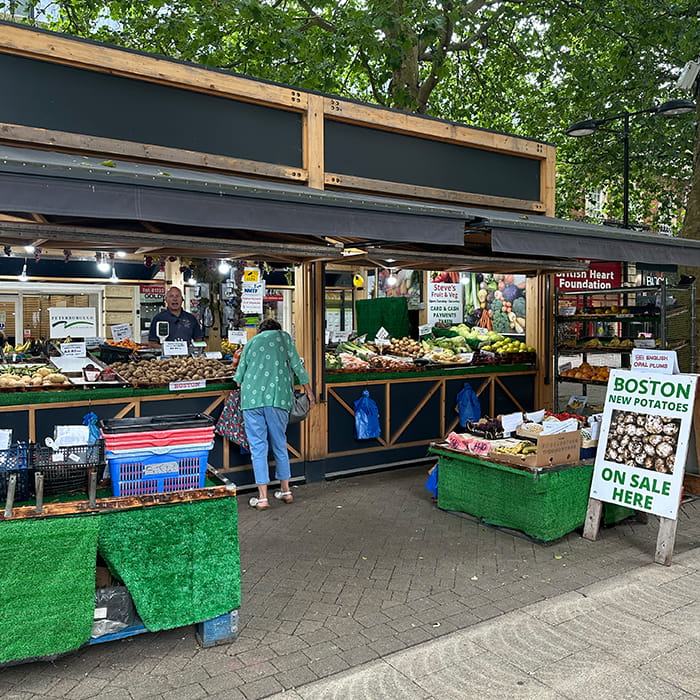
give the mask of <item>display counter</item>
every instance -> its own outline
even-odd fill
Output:
[[[327,443],[326,458],[315,467],[324,475],[346,474],[379,466],[399,465],[405,462],[428,457],[427,446],[430,442],[441,440],[458,425],[457,394],[468,381],[479,398],[482,415],[534,410],[537,404],[535,399],[536,371],[533,366],[509,364],[472,367],[432,368],[412,372],[326,373],[327,419]],[[378,406],[382,431],[378,439],[356,440],[353,403],[366,388]]]
[[[463,452],[440,445],[431,445],[429,452],[438,458],[438,507],[444,510],[468,513],[488,524],[520,531],[538,541],[552,541],[584,525],[594,465],[589,461],[553,467],[517,467],[475,457]],[[605,521],[608,525],[633,515],[632,510],[606,504]]]
[[[0,663],[57,655],[103,638],[91,638],[96,610],[96,555],[100,555],[116,578],[123,582],[131,595],[142,626],[138,631],[155,631],[198,623],[206,624],[220,619],[229,621],[240,605],[240,567],[235,490],[217,486],[193,491],[136,498],[99,498],[93,507],[87,502],[45,504],[42,513],[35,513],[32,506],[17,505],[9,519],[0,520],[0,557],[3,563],[0,602]],[[236,637],[229,624],[229,636],[218,634],[221,642]],[[75,511],[67,515],[55,515],[61,511]]]
[[[0,392],[0,422],[4,428],[13,428],[13,441],[34,441],[42,444],[46,436],[53,436],[55,425],[80,424],[88,412],[96,413],[99,419],[156,416],[177,413],[187,414],[208,413],[217,419],[229,392],[236,385],[230,382],[209,384],[205,388],[176,392],[163,388],[138,389],[133,387],[81,389],[71,390]],[[209,463],[226,472],[230,479],[239,487],[254,483],[254,479],[249,454],[243,453],[237,445],[216,435],[214,446],[209,454]],[[304,463],[302,457],[300,425],[291,425],[287,432],[293,478],[304,478]]]

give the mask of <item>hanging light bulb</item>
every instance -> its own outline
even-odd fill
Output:
[[[28,280],[27,271],[27,265],[26,258],[21,272],[19,276],[18,275],[18,280],[21,282],[25,282]]]
[[[229,273],[231,268],[231,267],[230,263],[226,260],[221,260],[220,265],[219,263],[218,269],[220,273],[225,275]]]
[[[29,244],[27,245],[25,245],[24,248],[25,252],[29,253],[33,253],[35,249],[35,248],[33,245]]]
[[[103,254],[97,252],[96,256],[97,262],[97,267],[100,272],[107,272],[111,269],[109,263]]]
[[[394,286],[396,285],[398,280],[395,272],[394,269],[390,268],[390,273],[386,280],[386,285],[389,286]]]
[[[126,256],[126,252],[122,251],[117,251],[116,255],[121,258],[123,258]]]
[[[111,283],[115,283],[119,282],[119,279],[116,273],[116,269],[114,265],[112,265],[112,271],[109,280]]]

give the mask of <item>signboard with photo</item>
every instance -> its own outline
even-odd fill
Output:
[[[612,370],[609,380],[590,495],[597,500],[621,505],[674,520],[677,516],[691,429],[697,376],[693,375],[667,375],[649,372],[631,372],[627,370]]]

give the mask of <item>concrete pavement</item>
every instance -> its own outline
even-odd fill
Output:
[[[678,556],[671,569],[654,564],[525,607],[436,640],[430,641],[325,679],[273,696],[280,700],[302,700],[406,698],[552,699],[587,700],[594,698],[700,698],[700,669],[697,662],[700,644],[700,549]]]
[[[689,656],[697,649],[692,637],[697,619],[698,561],[700,542],[700,501],[687,502],[681,509],[673,564],[669,569],[653,563],[657,531],[655,517],[645,524],[629,520],[601,531],[598,542],[588,542],[574,532],[547,547],[436,508],[425,488],[426,465],[295,488],[292,506],[275,502],[263,513],[247,507],[248,494],[239,495],[243,597],[238,640],[231,644],[202,650],[196,643],[193,626],[83,648],[51,662],[43,661],[0,670],[0,698],[23,700],[38,698],[90,698],[136,700],[143,698],[217,698],[253,700],[285,692],[290,696],[380,698],[400,693],[409,697],[577,697],[577,678],[588,684],[588,697],[685,697],[698,693],[700,681]]]

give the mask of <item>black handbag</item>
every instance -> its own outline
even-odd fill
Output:
[[[282,338],[282,342],[285,350],[287,363],[290,374],[290,379],[292,387],[293,400],[288,422],[292,424],[301,422],[307,417],[311,407],[309,399],[305,391],[295,390],[294,383],[294,374],[291,367],[285,338],[281,330],[279,331]]]

